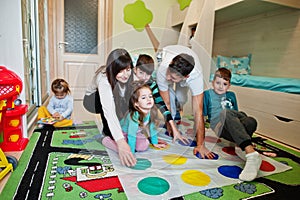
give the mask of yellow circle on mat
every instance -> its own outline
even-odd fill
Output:
[[[166,163],[174,165],[180,165],[184,164],[187,160],[187,158],[176,154],[171,154],[163,156],[163,159]]]
[[[182,180],[186,183],[195,186],[204,186],[209,184],[211,180],[209,176],[202,172],[197,170],[186,170],[181,176]]]

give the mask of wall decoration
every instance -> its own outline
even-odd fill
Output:
[[[133,26],[136,30],[140,32],[144,30],[145,26],[152,22],[153,16],[152,12],[148,9],[145,6],[144,2],[140,0],[137,0],[137,1],[131,4],[127,4],[124,8],[124,21],[129,24]]]
[[[189,6],[192,0],[178,0],[178,2],[180,5],[180,10],[184,10],[185,8]]]

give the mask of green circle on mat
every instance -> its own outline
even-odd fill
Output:
[[[152,166],[151,162],[147,159],[143,158],[137,158],[137,162],[135,166],[129,168],[131,168],[137,170],[146,170],[146,169],[151,167]]]
[[[159,195],[164,193],[168,191],[170,187],[169,183],[164,179],[157,177],[149,177],[142,179],[138,184],[138,189],[142,192],[149,195]]]

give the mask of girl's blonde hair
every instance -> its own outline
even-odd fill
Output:
[[[51,89],[54,94],[61,93],[65,93],[70,94],[71,92],[69,86],[69,84],[63,79],[57,78],[59,79],[56,79],[52,82],[51,87]]]

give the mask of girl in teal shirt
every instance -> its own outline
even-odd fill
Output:
[[[154,100],[152,95],[152,91],[149,86],[142,81],[135,81],[132,83],[134,89],[129,101],[129,111],[125,118],[121,120],[121,125],[123,133],[130,147],[132,153],[143,151],[147,150],[150,143],[157,148],[163,148],[168,144],[162,141],[158,142],[156,126],[155,122],[156,112],[153,108],[154,104]],[[102,142],[106,147],[111,149],[117,151],[116,145],[109,137],[105,137]]]

